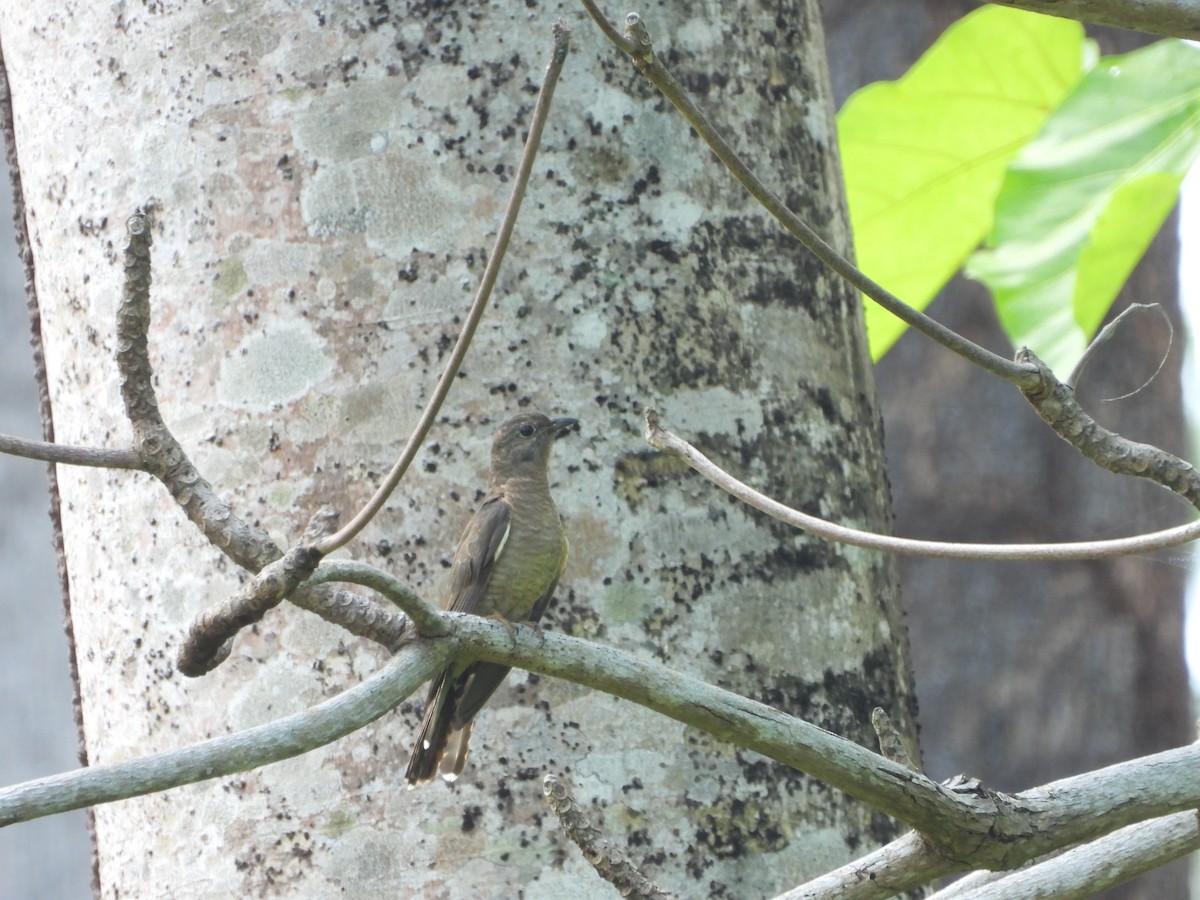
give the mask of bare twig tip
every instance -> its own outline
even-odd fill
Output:
[[[601,877],[616,887],[621,896],[641,900],[668,900],[671,896],[651,882],[628,860],[623,852],[604,839],[600,831],[587,818],[566,782],[552,774],[547,774],[543,780],[543,791],[546,802],[558,819],[566,835],[578,846],[584,857]]]
[[[625,18],[625,40],[632,42],[643,54],[649,54],[652,48],[652,42],[645,24],[637,12],[629,12]]]
[[[564,51],[568,48],[572,32],[571,28],[562,19],[558,19],[552,27],[552,34],[554,45],[558,48]]]
[[[881,754],[888,759],[901,765],[913,771],[921,771],[912,760],[903,744],[902,740],[885,711],[880,707],[876,707],[871,714],[871,724],[877,735],[879,742]]]
[[[650,405],[644,408],[645,425],[645,439],[652,446],[659,450],[666,450],[663,439],[663,430],[658,410]]]

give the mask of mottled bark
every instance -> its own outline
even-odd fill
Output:
[[[555,15],[568,16],[577,36],[508,263],[442,421],[393,503],[352,549],[435,597],[458,533],[480,495],[491,426],[521,407],[580,417],[584,431],[554,465],[555,494],[574,548],[547,625],[638,651],[871,744],[870,709],[879,704],[911,735],[913,706],[891,560],[825,545],[766,521],[649,453],[641,440],[641,405],[656,402],[678,430],[768,492],[840,520],[886,529],[889,516],[877,406],[854,293],[821,269],[758,210],[574,7],[341,3],[311,11],[270,1],[217,8],[183,2],[53,13],[27,6],[0,9],[0,30],[16,91],[17,132],[38,267],[52,399],[63,442],[126,443],[112,360],[124,219],[139,204],[157,207],[151,352],[163,417],[213,486],[284,546],[324,502],[349,512],[365,498],[416,418],[468,302],[516,162]],[[543,771],[568,773],[591,815],[665,886],[688,896],[764,896],[849,859],[895,832],[886,820],[799,775],[615,700],[517,673],[480,716],[464,778],[408,793],[399,783],[421,702],[327,749],[247,775],[97,810],[103,894],[457,895],[456,884],[497,896],[611,896],[554,828],[540,798]],[[67,469],[61,483],[88,748],[93,761],[124,758],[267,720],[355,683],[380,665],[382,653],[285,604],[236,641],[230,659],[206,679],[183,680],[171,663],[191,615],[236,587],[237,575],[146,476]],[[765,7],[709,3],[653,11],[655,46],[751,160],[828,240],[848,248],[819,18],[805,1]]]

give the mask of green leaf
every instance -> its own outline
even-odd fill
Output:
[[[858,266],[870,276],[916,308],[923,309],[991,229],[994,204],[1008,161],[1034,134],[1083,74],[1085,47],[1082,27],[1075,22],[991,5],[957,21],[900,81],[870,85],[851,96],[838,116],[839,139]],[[869,301],[864,302],[872,357],[878,360],[907,327]]]
[[[994,294],[1001,323],[1016,346],[1029,346],[1059,374],[1071,370],[1108,311],[1115,296],[1176,202],[1180,183],[1200,151],[1200,50],[1179,41],[1163,41],[1126,55],[1103,58],[1048,120],[1040,134],[1012,161],[997,201],[995,223],[986,248],[972,256],[967,273],[987,284]]]

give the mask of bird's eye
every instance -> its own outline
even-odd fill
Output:
[[[531,423],[526,423],[520,426],[519,432],[522,437],[529,437],[533,435],[535,431],[535,427]]]

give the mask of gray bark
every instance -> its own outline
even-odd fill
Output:
[[[476,278],[521,142],[555,12],[527,7],[336,4],[319,12],[272,4],[77,8],[68,16],[6,5],[0,23],[14,94],[57,425],[63,442],[118,444],[127,439],[111,365],[123,220],[136,204],[157,205],[152,355],[165,416],[210,481],[285,544],[324,501],[349,511],[362,501],[417,416]],[[562,447],[552,472],[574,551],[548,625],[636,650],[869,743],[869,708],[881,704],[911,734],[912,698],[891,562],[822,545],[766,522],[650,455],[640,440],[640,406],[655,401],[671,425],[767,491],[838,519],[883,529],[889,520],[876,401],[855,296],[779,234],[584,19],[566,7],[577,40],[498,296],[418,470],[352,553],[384,565],[431,597],[479,493],[491,427],[526,405],[584,419],[583,437]],[[96,810],[103,895],[454,895],[463,884],[496,896],[612,896],[548,824],[538,785],[542,771],[566,772],[606,829],[652,862],[649,873],[684,895],[764,896],[847,860],[895,833],[888,823],[797,775],[605,697],[516,673],[480,717],[465,778],[407,793],[399,784],[421,703],[321,751],[253,773]],[[189,617],[236,586],[237,574],[181,517],[158,485],[130,474],[64,471],[61,487],[88,752],[95,762],[129,757],[272,719],[359,681],[384,655],[287,606],[240,638],[229,661],[208,678],[185,681],[171,663]],[[847,248],[819,17],[810,3],[777,7],[709,3],[655,13],[649,24],[666,59],[751,158],[828,238]]]

